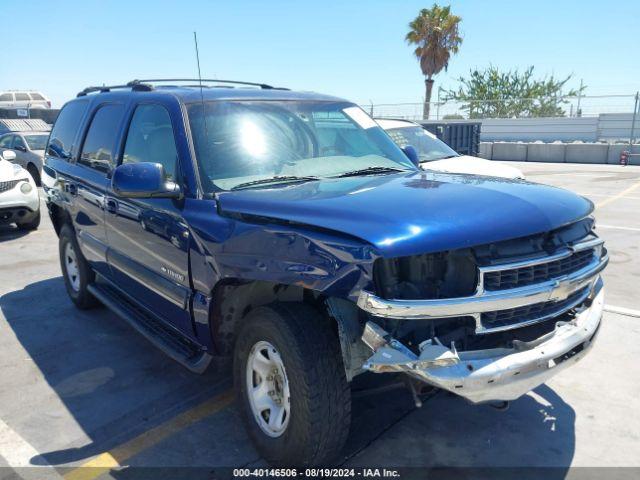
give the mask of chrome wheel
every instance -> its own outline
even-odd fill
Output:
[[[71,242],[68,242],[65,247],[65,256],[64,254],[66,276],[73,290],[77,292],[80,290],[80,280],[78,264],[77,260],[76,253]]]
[[[287,427],[290,417],[290,394],[288,380],[284,366],[280,355],[273,345],[265,341],[259,341],[252,347],[247,362],[246,373],[247,393],[253,416],[263,432],[271,437],[278,437],[283,434]]]

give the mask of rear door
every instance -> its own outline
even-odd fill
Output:
[[[107,241],[105,229],[105,196],[111,173],[115,165],[115,153],[117,140],[120,134],[126,106],[118,103],[107,103],[98,106],[94,111],[81,144],[80,153],[74,167],[69,171],[65,190],[73,200],[73,221],[78,241],[84,255],[100,273],[109,276],[109,271],[106,261]]]
[[[189,231],[182,215],[184,200],[155,198],[147,199],[124,198],[109,190],[106,202],[106,219],[109,248],[108,260],[118,285],[155,313],[184,333],[190,336],[194,335],[189,308],[190,295],[189,272]],[[163,165],[167,179],[181,184],[180,164],[175,139],[174,128],[168,108],[173,106],[159,103],[140,103],[133,112],[124,142],[122,163],[147,162],[159,163]],[[181,120],[180,116],[175,123],[179,128]]]

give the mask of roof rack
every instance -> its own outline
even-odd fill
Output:
[[[125,85],[99,86],[91,86],[84,89],[76,95],[78,97],[85,96],[90,93],[99,92],[108,92],[115,89],[124,89],[122,88],[132,89],[132,91],[149,91],[154,90],[152,86],[144,84],[127,84]]]
[[[200,86],[200,83],[217,83],[253,86],[263,89],[268,89],[289,90],[281,87],[275,87],[267,84],[234,80],[214,79],[184,78],[175,78],[173,79],[154,79],[134,80],[128,83],[129,86],[146,85],[152,88],[151,83],[180,82],[196,82],[196,85],[188,85],[191,86]]]
[[[275,87],[267,84],[232,80],[185,78],[177,78],[175,79],[147,79],[141,80],[135,79],[123,85],[101,86],[91,86],[84,89],[76,95],[78,97],[85,96],[90,93],[99,92],[108,92],[115,89],[120,89],[129,88],[133,91],[151,91],[155,89],[152,83],[185,82],[196,82],[192,85],[184,85],[182,86],[198,88],[201,83],[211,83],[254,86],[262,89],[283,90],[290,90],[282,87]]]

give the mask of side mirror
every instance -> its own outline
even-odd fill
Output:
[[[181,198],[181,189],[176,183],[166,180],[165,175],[164,168],[160,163],[143,162],[138,163],[129,163],[118,166],[113,173],[111,184],[113,192],[119,196],[127,198]]]
[[[16,159],[16,153],[12,150],[6,150],[1,153],[2,158],[7,161],[12,161]]]
[[[412,162],[415,166],[420,167],[420,163],[418,154],[415,148],[411,145],[407,145],[403,147],[402,146],[402,150],[405,154]]]
[[[21,152],[25,152],[27,151],[26,147],[19,145],[14,147],[13,146],[14,150],[16,150]]]

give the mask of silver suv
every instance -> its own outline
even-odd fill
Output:
[[[0,108],[30,108],[47,109],[51,108],[51,101],[40,92],[36,91],[20,91],[17,90],[13,91],[0,91]]]

